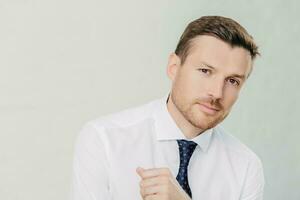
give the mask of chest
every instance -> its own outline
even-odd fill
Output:
[[[180,160],[178,147],[176,141],[160,142],[155,140],[155,138],[148,137],[147,139],[133,142],[134,141],[124,141],[110,150],[110,174],[111,190],[115,200],[122,199],[141,199],[139,188],[139,184],[140,178],[136,172],[137,167],[149,168],[168,167],[175,178],[177,174]],[[235,168],[235,164],[225,152],[221,153],[216,150],[208,153],[204,153],[197,147],[190,160],[188,177],[190,186],[193,194],[193,199],[220,200],[228,199],[233,200],[238,198],[240,194],[243,177],[246,171],[240,165],[238,172]]]

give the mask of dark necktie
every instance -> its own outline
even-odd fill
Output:
[[[177,140],[178,146],[179,146],[180,162],[178,174],[176,178],[179,183],[186,193],[192,198],[192,194],[189,186],[188,179],[188,165],[191,157],[197,145],[196,143],[192,141],[182,140]]]

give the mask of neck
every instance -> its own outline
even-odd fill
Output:
[[[167,107],[168,111],[178,127],[180,129],[187,139],[191,139],[197,136],[203,132],[205,131],[205,130],[198,128],[194,126],[187,120],[185,118],[182,114],[177,108],[173,102],[171,96],[169,96],[167,103]]]

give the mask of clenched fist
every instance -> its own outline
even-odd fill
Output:
[[[181,187],[173,176],[168,168],[156,168],[144,169],[140,167],[139,166],[136,170],[136,171],[141,178],[140,185],[140,193],[143,199],[144,200],[191,200],[191,199]]]

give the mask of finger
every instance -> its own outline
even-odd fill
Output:
[[[162,196],[163,195],[155,194],[153,195],[149,195],[144,198],[144,200],[159,200],[163,199]]]
[[[142,199],[147,200],[157,200],[166,199],[162,197],[165,197],[163,195],[156,194],[152,195],[149,195]]]
[[[169,180],[170,179],[166,176],[155,176],[157,177],[146,178],[141,180],[140,182],[140,186],[143,187],[147,187],[156,185],[160,185],[167,184]]]
[[[144,197],[145,197],[149,195],[153,195],[163,193],[164,190],[165,192],[166,186],[156,185],[154,186],[152,186],[141,188],[140,192],[143,198]]]
[[[149,168],[151,169],[147,169],[141,170],[140,169],[139,174],[144,180],[144,178],[148,178],[158,176],[170,176],[171,174],[170,170],[167,168]]]
[[[145,169],[141,167],[137,167],[139,168],[136,168],[136,171],[138,175],[142,178],[142,173]]]

